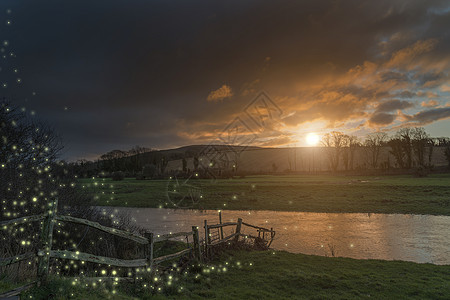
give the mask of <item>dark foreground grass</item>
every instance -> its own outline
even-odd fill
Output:
[[[224,252],[221,257],[207,267],[199,268],[185,275],[181,275],[173,280],[173,286],[162,286],[162,290],[153,296],[141,288],[136,289],[132,285],[115,287],[116,293],[112,294],[111,289],[106,286],[86,287],[81,284],[73,285],[70,279],[54,278],[48,285],[32,290],[24,299],[31,296],[35,299],[45,299],[51,294],[56,299],[130,299],[134,298],[151,299],[316,299],[447,299],[450,294],[450,266],[440,266],[429,264],[419,264],[407,262],[371,260],[358,260],[346,258],[333,258],[289,253],[269,250],[261,252],[235,251]]]
[[[245,178],[231,179],[224,179],[215,181],[191,179],[186,183],[190,186],[180,186],[176,193],[172,193],[174,180],[142,180],[128,179],[121,181],[112,181],[108,179],[81,179],[80,184],[95,195],[97,205],[114,206],[153,207],[162,207],[173,208],[183,195],[188,195],[179,206],[184,206],[203,209],[266,210],[321,212],[348,212],[450,215],[450,174],[440,174],[422,178],[415,178],[409,175],[370,177],[315,175],[270,176],[250,176]],[[189,192],[193,188],[200,197],[192,204]]]

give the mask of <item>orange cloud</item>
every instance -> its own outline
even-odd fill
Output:
[[[429,52],[435,48],[438,42],[437,39],[427,39],[429,40],[418,41],[412,45],[408,47],[402,49],[394,53],[391,58],[386,64],[387,67],[409,67],[413,65],[417,64],[416,58],[422,54]]]
[[[228,98],[230,98],[234,95],[230,86],[224,84],[223,86],[216,90],[210,92],[210,93],[207,98],[207,101],[213,101],[213,102],[221,100]]]
[[[421,106],[424,107],[434,107],[439,105],[439,102],[435,100],[430,100],[426,102],[424,101],[422,101]]]

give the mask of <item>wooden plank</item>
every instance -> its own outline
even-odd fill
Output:
[[[135,279],[130,277],[74,277],[80,280],[80,282],[107,282],[112,281],[116,282],[118,281],[135,282]]]
[[[147,267],[151,268],[150,269],[151,274],[155,273],[154,272],[153,264],[154,248],[154,234],[150,232],[146,232],[145,235],[148,240],[149,240],[149,244],[146,247],[146,253]]]
[[[144,267],[148,264],[146,259],[139,259],[129,260],[113,258],[99,256],[87,253],[80,252],[76,252],[64,250],[50,250],[50,256],[54,258],[63,259],[76,260],[96,263],[115,266],[122,267],[129,267],[131,268]]]
[[[205,238],[204,242],[205,250],[205,257],[207,258],[209,257],[208,248],[208,244],[210,240],[208,237],[208,228],[207,221],[205,218],[204,222]]]
[[[240,218],[238,218],[238,223],[236,227],[236,231],[234,231],[238,234],[235,238],[235,242],[238,242],[239,238],[239,234],[241,233],[242,221],[242,219]]]
[[[27,252],[27,253],[19,255],[12,257],[4,258],[0,258],[0,267],[6,266],[14,263],[18,263],[18,262],[36,257],[36,253],[32,252]]]
[[[225,226],[235,226],[239,224],[236,222],[227,222],[229,223],[216,224],[212,225],[208,225],[209,228],[212,229],[217,228],[221,228]]]
[[[270,246],[272,243],[276,233],[275,230],[274,232],[272,227],[271,230],[271,239],[267,246],[267,247],[271,247]]]
[[[223,212],[219,211],[219,222],[221,225],[223,225],[222,218],[222,213]],[[220,228],[221,239],[225,238],[224,237],[223,232],[223,226],[222,226]]]
[[[231,239],[239,236],[241,234],[237,233],[235,233],[221,240],[215,242],[209,243],[208,242],[208,246],[212,246],[220,244],[225,242]]]
[[[97,222],[91,221],[84,219],[68,216],[60,215],[56,217],[56,220],[60,221],[76,223],[85,225],[90,226],[99,230],[124,238],[134,241],[141,244],[148,244],[148,239],[139,235],[126,231],[105,226],[102,225]]]
[[[259,229],[263,231],[272,231],[269,229],[253,225],[248,223],[242,222],[243,225],[257,229]]]
[[[196,258],[201,262],[202,260],[200,244],[199,237],[198,227],[196,226],[192,226],[193,236],[193,245],[195,257]]]
[[[166,240],[177,237],[182,236],[188,236],[193,234],[193,232],[191,231],[189,232],[181,232],[168,234],[158,235],[154,238],[155,242],[163,241]]]
[[[37,282],[38,281],[34,281],[32,282],[27,284],[20,287],[18,287],[14,289],[1,294],[0,295],[0,299],[2,299],[19,295],[20,294],[25,291],[26,291],[34,286]],[[19,297],[18,299],[20,299]]]
[[[190,249],[186,249],[175,253],[164,256],[158,257],[154,259],[154,263],[157,264],[174,258],[179,257],[188,253],[192,250]]]
[[[49,267],[50,251],[52,246],[52,242],[54,223],[57,211],[58,201],[56,197],[51,203],[46,217],[42,223],[42,229],[40,239],[40,248],[43,255],[38,255],[37,272],[37,276],[39,281],[39,285],[46,282],[49,271]]]
[[[43,220],[45,217],[45,215],[43,214],[41,215],[36,215],[28,216],[10,220],[0,222],[0,227],[8,226],[13,225],[13,226],[31,222]]]

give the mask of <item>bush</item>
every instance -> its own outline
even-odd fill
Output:
[[[117,171],[112,174],[112,180],[116,181],[120,181],[124,179],[125,177],[125,176],[124,172],[120,171]]]

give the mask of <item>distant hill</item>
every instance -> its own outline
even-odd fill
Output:
[[[141,172],[146,165],[152,165],[158,174],[175,174],[184,170],[190,172],[196,170],[207,169],[225,172],[275,173],[286,172],[315,172],[330,171],[329,157],[327,149],[323,147],[305,147],[271,148],[216,145],[190,145],[172,149],[154,150],[143,153],[110,159],[105,159],[74,166],[80,176],[92,176],[98,174],[102,171],[110,172],[117,171],[124,171],[132,175]],[[367,147],[361,146],[354,150],[353,159],[340,155],[338,170],[368,170],[373,169],[372,155]],[[399,168],[389,146],[383,146],[380,151],[375,169],[394,169]],[[445,147],[435,146],[432,153],[431,166],[445,168],[448,164],[445,155]],[[418,167],[417,163],[413,162],[412,168]]]

